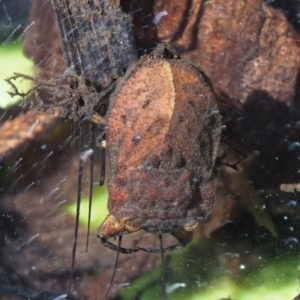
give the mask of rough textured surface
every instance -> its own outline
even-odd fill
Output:
[[[179,56],[170,46],[162,44],[155,49],[151,55],[145,57],[131,68],[119,83],[110,99],[110,105],[107,118],[107,147],[112,174],[108,184],[109,192],[109,206],[110,216],[99,228],[99,236],[104,239],[128,232],[126,225],[145,230],[149,232],[169,232],[176,237],[175,230],[189,231],[184,228],[197,224],[200,218],[208,215],[213,205],[215,188],[215,169],[221,134],[221,118],[217,101],[209,81],[203,71],[184,57]],[[121,226],[124,219],[126,224]],[[115,225],[111,220],[115,218]]]
[[[161,41],[165,40],[175,45],[182,50],[185,49],[189,49],[195,46],[196,41],[195,36],[197,33],[198,27],[202,12],[203,1],[196,0],[188,1],[190,0],[178,1],[159,0],[155,2],[154,13],[155,11],[155,16],[159,16],[160,12],[165,12],[165,16],[161,17],[157,25],[157,31],[158,39]]]
[[[271,96],[283,102],[292,103],[300,60],[299,36],[287,22],[283,13],[275,10],[258,1],[251,0],[244,2],[222,2],[215,1],[206,6],[198,36],[199,45],[198,50],[199,59],[204,69],[210,69],[209,74],[217,87],[229,96],[233,95],[240,102],[244,103],[249,95],[256,90],[266,91]],[[234,22],[229,16],[235,15]],[[222,77],[226,74],[226,78]]]
[[[71,71],[74,70],[77,75],[83,75],[88,85],[92,85],[95,89],[102,90],[106,89],[118,78],[123,75],[125,71],[132,62],[136,60],[136,55],[135,46],[131,30],[131,16],[130,12],[125,12],[127,8],[122,8],[119,1],[102,1],[98,0],[88,1],[74,1],[70,2],[65,0],[53,0],[53,5],[56,12],[58,24],[60,30],[67,66]]]
[[[300,49],[299,44],[300,36],[287,21],[284,13],[268,6],[261,0],[233,1],[214,0],[209,2],[203,1],[186,1],[185,10],[171,1],[157,1],[155,8],[155,15],[164,9],[169,15],[163,16],[157,27],[158,37],[170,42],[189,55],[192,60],[199,62],[214,84],[217,94],[224,94],[237,103],[244,103],[249,95],[256,90],[262,90],[282,102],[292,103],[295,93],[295,89],[300,62]]]
[[[59,110],[53,115],[43,113],[39,113],[35,111],[29,111],[19,115],[14,119],[5,121],[2,126],[0,130],[0,161],[2,161],[13,155],[20,147],[23,151],[27,145],[32,141],[40,138],[45,132],[50,130],[50,129],[59,118],[60,116]]]

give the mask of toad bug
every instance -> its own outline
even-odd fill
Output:
[[[106,136],[107,150],[111,171],[111,177],[108,183],[109,196],[108,203],[109,214],[98,230],[98,237],[103,245],[121,253],[129,253],[140,250],[152,252],[163,252],[175,250],[185,246],[192,239],[192,232],[197,226],[200,219],[208,215],[211,211],[214,200],[215,188],[215,168],[221,133],[221,117],[215,95],[210,81],[201,68],[180,55],[168,44],[160,44],[151,54],[143,57],[129,68],[111,96],[107,117],[107,129]],[[121,236],[140,229],[153,233],[169,233],[177,239],[179,244],[162,249],[148,248],[126,249],[115,245],[107,240],[112,237]]]

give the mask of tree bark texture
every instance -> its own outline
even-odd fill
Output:
[[[57,18],[57,22],[60,33],[66,61],[67,67],[73,69],[77,75],[83,75],[87,84],[92,86],[99,91],[107,89],[113,82],[123,75],[130,64],[136,60],[136,52],[131,27],[131,12],[125,12],[126,8],[122,8],[119,1],[110,0],[106,1],[99,0],[87,1],[52,0],[52,2]]]

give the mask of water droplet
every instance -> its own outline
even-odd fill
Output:
[[[288,208],[289,207],[293,207],[297,206],[297,201],[293,200],[289,200],[287,203]]]
[[[155,17],[154,17],[152,22],[156,25],[160,22],[162,17],[168,15],[168,12],[165,10],[164,10],[160,12],[155,15]]]
[[[284,246],[288,246],[294,244],[299,244],[299,242],[297,238],[293,237],[290,237],[286,239],[282,242],[284,242]]]
[[[291,144],[290,145],[288,148],[290,151],[294,151],[295,150],[299,147],[300,147],[300,143],[296,141],[297,142],[294,142]]]
[[[80,154],[80,158],[84,161],[93,154],[94,150],[93,149],[89,149],[85,151]]]
[[[199,178],[195,177],[193,177],[192,180],[193,184],[194,182],[195,184],[200,182]]]
[[[184,283],[175,283],[171,285],[170,285],[166,288],[166,292],[169,294],[176,290],[177,289],[181,287],[186,287],[186,284]]]

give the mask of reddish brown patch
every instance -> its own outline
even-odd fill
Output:
[[[200,67],[179,56],[170,46],[160,45],[153,53],[132,66],[119,84],[111,97],[108,115],[107,145],[112,173],[109,183],[109,216],[100,227],[98,233],[102,243],[114,250],[117,248],[107,241],[110,237],[126,234],[138,229],[158,233],[169,232],[179,240],[179,246],[168,247],[163,250],[175,250],[189,242],[192,231],[199,220],[209,214],[214,200],[215,189],[214,170],[221,133],[221,119],[216,99],[210,83]],[[120,250],[126,253],[126,248]]]

